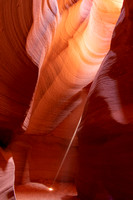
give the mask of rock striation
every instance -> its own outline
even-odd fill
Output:
[[[132,34],[133,19],[132,16],[133,4],[130,0],[125,0],[122,10],[113,34],[110,50],[106,56],[96,76],[90,89],[86,105],[84,111],[81,124],[78,132],[79,150],[78,149],[79,157],[79,172],[77,176],[77,188],[81,200],[84,199],[91,200],[95,199],[98,195],[102,195],[102,199],[112,199],[116,200],[121,199],[125,200],[126,199],[130,200],[133,199],[133,194],[132,190],[133,180],[132,170],[133,166],[133,149],[132,144],[133,118],[132,114],[133,100],[133,92],[132,88],[133,82],[133,70],[132,65],[133,61]]]

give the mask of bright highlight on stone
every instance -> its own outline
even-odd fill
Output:
[[[48,187],[49,191],[53,191],[53,188],[50,187],[49,189]]]

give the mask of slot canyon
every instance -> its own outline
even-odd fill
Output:
[[[133,145],[132,141],[133,127],[133,39],[133,4],[132,0],[0,0],[0,200],[133,200]]]

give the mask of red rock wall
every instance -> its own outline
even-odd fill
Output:
[[[77,176],[77,187],[80,199],[92,200],[96,198],[101,199],[111,199],[117,200],[119,199],[124,200],[128,199],[129,200],[133,199],[133,194],[132,190],[133,182],[133,177],[132,173],[133,165],[133,148],[132,144],[133,138],[132,134],[133,130],[133,117],[132,113],[133,101],[133,92],[132,88],[133,82],[133,71],[132,64],[133,66],[132,30],[133,18],[132,16],[133,4],[130,0],[125,0],[123,8],[112,37],[111,47],[100,68],[91,87],[83,115],[82,121],[78,132],[79,150],[79,172]]]
[[[32,41],[33,48],[37,41],[46,47],[47,45],[51,45],[48,53],[44,54],[43,61],[41,60],[42,65],[39,63],[39,74],[38,81],[33,99],[33,103],[29,112],[29,115],[25,121],[25,125],[28,127],[25,133],[36,134],[43,139],[39,140],[36,138],[37,144],[32,143],[32,151],[31,159],[29,163],[30,167],[31,180],[40,179],[42,178],[53,179],[57,171],[66,148],[66,146],[69,142],[75,129],[82,112],[86,98],[89,89],[82,89],[92,82],[97,71],[110,46],[110,41],[113,29],[118,18],[122,1],[115,3],[111,1],[104,2],[100,1],[79,1],[67,9],[63,5],[63,9],[59,7],[60,19],[61,17],[59,24],[55,18],[55,15],[51,14],[51,22],[54,28],[50,30],[49,23],[49,18],[43,18],[42,14],[45,14],[46,5],[49,8],[49,4],[43,4],[43,13],[41,12],[42,19],[47,21],[37,20],[35,17],[34,29],[31,28],[31,32],[26,40],[28,45]],[[61,174],[58,178],[61,180],[73,180],[75,173],[71,166],[75,165],[74,169],[78,168],[76,164],[77,156],[77,146],[72,146],[72,152],[76,152],[69,155],[68,159],[71,158],[69,162],[65,164]],[[35,62],[36,51],[33,50],[29,45],[27,50],[31,50],[32,54],[30,55]],[[58,8],[56,2],[52,0],[52,8]],[[44,24],[41,29],[37,29],[38,26],[43,22]],[[52,44],[48,43],[50,37],[53,37]],[[55,22],[57,23],[57,28],[55,34],[54,34]],[[35,9],[36,16],[40,16],[40,13]],[[43,29],[46,25],[44,22],[48,23],[48,29]],[[40,33],[45,36],[43,41],[40,36]],[[41,2],[38,2],[39,8],[42,6]],[[51,13],[49,9],[47,15]],[[34,165],[37,161],[38,166]],[[37,1],[33,1],[33,6],[35,3]],[[39,136],[41,134],[45,136]],[[35,36],[33,40],[31,39]]]
[[[55,176],[63,155],[75,129],[83,110],[84,105],[89,88],[82,89],[91,84],[100,65],[110,46],[110,42],[113,30],[119,14],[122,1],[119,2],[94,0],[94,1],[65,1],[49,1],[53,3],[48,5],[48,1],[26,0],[21,1],[15,0],[1,0],[0,5],[0,43],[1,47],[0,54],[1,63],[0,72],[0,127],[5,129],[12,130],[20,129],[29,107],[36,82],[38,70],[37,65],[39,68],[39,75],[31,109],[28,116],[30,120],[26,125],[28,127],[26,133],[30,133],[25,140],[14,141],[12,149],[16,166],[16,182],[21,184],[26,161],[28,162],[29,170],[28,178],[34,181],[42,179],[53,179]],[[117,130],[123,130],[123,126],[119,129],[118,123],[126,122],[122,114],[121,106],[118,93],[123,94],[121,91],[126,91],[126,96],[122,95],[120,99],[124,99],[125,102],[131,101],[127,98],[131,92],[128,87],[132,77],[129,82],[122,87],[122,80],[127,80],[126,76],[118,83],[119,88],[109,80],[103,78],[100,84],[95,81],[91,90],[94,91],[93,87],[100,91],[100,98],[95,91],[89,99],[93,99],[89,105],[90,112],[86,107],[87,117],[91,112],[89,121],[92,131],[89,136],[93,142],[93,132],[97,133],[95,136],[100,144],[106,139],[106,131],[110,131],[109,137],[116,134]],[[101,169],[101,160],[103,157],[101,151],[101,146],[89,147],[84,144],[88,141],[88,130],[87,132],[87,139],[79,135],[80,155],[80,162],[85,168],[80,167],[78,190],[83,196],[89,193],[88,187],[85,187],[86,192],[84,192],[84,185],[81,179],[86,175],[86,179],[93,179],[93,167],[98,165],[98,169]],[[73,180],[77,166],[77,144],[74,143],[64,165],[58,180]],[[116,33],[115,41],[111,48],[115,48],[127,40],[129,32],[125,29],[118,28],[114,34]],[[132,113],[128,112],[126,108],[124,112],[126,116],[126,120],[130,120]],[[110,101],[110,88],[116,89]],[[126,33],[124,37],[119,43],[117,36],[119,34],[121,39],[124,31]],[[116,75],[120,71],[114,70],[110,73]],[[87,161],[92,167],[89,174]],[[87,181],[91,191],[95,188]],[[102,136],[99,136],[99,131],[102,129]],[[85,154],[91,150],[94,154]],[[96,171],[96,177],[102,174]],[[111,53],[110,63],[114,58]],[[131,24],[128,23],[125,25],[131,28]],[[30,157],[28,153],[29,149],[31,150]],[[102,188],[101,181],[98,186]],[[38,134],[34,138],[32,134]],[[124,103],[125,107],[130,104]],[[104,131],[101,125],[105,126]],[[112,105],[112,100],[116,102]],[[83,129],[87,130],[85,125]],[[128,14],[128,6],[126,11]],[[104,63],[108,63],[105,59]],[[39,7],[34,6],[39,4]],[[3,136],[2,130],[0,133]],[[108,154],[103,156],[107,157]],[[107,160],[109,166],[109,161]]]
[[[29,120],[25,120],[26,133],[31,134],[47,134],[54,130],[58,126],[70,115],[72,111],[82,103],[82,89],[92,82],[100,65],[110,46],[110,41],[114,27],[119,15],[122,3],[122,0],[114,3],[113,1],[98,1],[100,0],[89,1],[83,0],[76,3],[68,9],[65,10],[60,17],[61,18],[54,35],[50,50],[48,52],[41,63],[38,80],[35,91],[31,108],[27,117]],[[40,35],[40,29],[37,29],[35,39],[41,40]],[[52,6],[58,9],[58,5],[52,0]],[[54,25],[52,30],[50,29],[49,37],[53,34],[55,26]],[[52,15],[51,22],[53,25],[55,15]],[[47,11],[44,5],[44,15]],[[41,20],[38,20],[38,24],[41,24]],[[47,45],[47,38],[45,42]],[[48,23],[47,21],[49,28],[49,20]],[[28,39],[30,40],[30,35]]]
[[[0,199],[3,200],[10,199],[15,200],[14,189],[15,173],[15,169],[14,162],[12,156],[7,151],[6,147],[10,143],[12,138],[14,134],[14,130],[21,130],[21,126],[25,117],[27,111],[29,107],[32,96],[36,82],[37,76],[38,71],[36,66],[32,63],[27,54],[25,49],[26,39],[29,31],[32,24],[32,0],[27,1],[27,0],[22,1],[14,0],[1,0],[0,3],[0,146],[5,150],[0,151]],[[21,160],[20,156],[17,160]],[[24,163],[20,163],[22,164],[21,169]],[[18,148],[16,151],[20,150]]]
[[[11,152],[7,151],[6,152],[4,151],[0,148],[0,198],[1,200],[5,200],[10,199],[8,200],[13,200],[17,199],[15,197],[14,185],[15,175],[14,171],[15,173],[15,167]]]
[[[1,0],[0,3],[0,63],[0,127],[13,130],[20,127],[23,121],[29,106],[33,92],[36,81],[37,75],[37,69],[35,65],[31,61],[28,57],[25,49],[26,39],[28,33],[32,23],[32,0],[27,1],[9,0],[10,1],[5,0]]]

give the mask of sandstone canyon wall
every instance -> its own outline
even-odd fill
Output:
[[[37,68],[31,61],[28,57],[25,49],[26,39],[30,28],[32,23],[32,1],[27,1],[23,3],[19,1],[7,1],[1,0],[0,3],[0,44],[1,48],[0,53],[0,66],[1,64],[0,71],[0,128],[5,129],[15,130],[21,126],[26,114],[26,112],[29,106],[34,89],[36,83],[37,73]]]
[[[90,89],[86,105],[84,111],[81,124],[78,132],[79,150],[79,171],[77,179],[77,186],[80,197],[80,199],[95,199],[101,193],[101,199],[105,198],[108,199],[120,199],[127,200],[133,199],[132,185],[133,185],[132,177],[133,159],[132,137],[133,125],[132,115],[133,93],[132,87],[133,83],[132,74],[133,74],[132,63],[133,63],[132,56],[133,52],[132,47],[132,13],[133,5],[131,1],[125,0],[121,13],[112,37],[111,47],[102,64],[99,71],[96,76]]]
[[[14,175],[15,167],[11,152],[6,148],[11,141],[13,136],[17,130],[21,131],[21,127],[23,122],[26,115],[26,112],[29,108],[30,103],[35,86],[38,72],[37,68],[29,58],[27,55],[25,48],[26,43],[26,39],[32,24],[32,1],[20,1],[14,0],[12,1],[0,0],[0,145],[4,150],[0,149],[0,200],[11,199],[15,199],[14,190],[14,182],[15,178]]]
[[[90,86],[103,59],[110,47],[110,42],[113,30],[117,21],[120,11],[122,5],[122,1],[115,2],[113,1],[79,1],[69,7],[69,9],[58,7],[56,1],[53,1],[52,10],[48,9],[47,12],[51,17],[51,24],[53,28],[51,32],[50,31],[49,18],[44,17],[44,21],[38,23],[48,23],[47,29],[41,25],[42,29],[38,29],[39,25],[33,21],[34,28],[31,28],[27,41],[27,51],[30,53],[29,49],[32,49],[31,59],[39,66],[39,74],[37,83],[30,110],[29,111],[24,123],[24,126],[26,133],[31,135],[36,134],[38,135],[37,139],[38,143],[32,145],[33,151],[35,153],[37,148],[41,153],[36,154],[32,153],[34,157],[31,163],[39,162],[38,171],[33,163],[30,170],[35,173],[37,177],[41,178],[41,173],[44,177],[53,179],[57,171],[64,153],[75,129],[79,119],[82,114],[83,109]],[[70,161],[72,162],[65,163],[66,169],[64,169],[64,173],[61,173],[60,179],[68,180],[72,180],[75,173],[73,173],[77,166],[77,145],[74,144],[74,153]],[[45,49],[38,49],[36,45],[36,50],[35,52],[33,44],[39,42],[43,45]],[[37,51],[43,54],[40,58],[40,61],[35,61],[36,52]],[[49,151],[49,148],[53,149],[54,155],[56,159],[51,158],[53,154]],[[36,17],[40,19],[40,9],[39,12],[35,12]],[[43,13],[47,7],[47,4],[43,4]],[[73,165],[73,161],[75,168],[71,170],[69,164]],[[44,40],[41,39],[40,34],[45,35]],[[51,43],[48,43],[48,38],[52,38]],[[51,166],[56,166],[54,169],[46,166],[50,165]],[[37,2],[34,0],[33,5]],[[55,10],[58,15],[55,15]],[[34,18],[35,22],[38,19]],[[47,35],[47,30],[50,33]],[[77,18],[77,13],[79,14]]]
[[[16,168],[16,184],[22,183],[23,178],[23,173],[26,168],[28,178],[25,180],[38,181],[46,179],[54,179],[60,163],[84,109],[82,121],[78,135],[79,145],[79,151],[76,137],[69,154],[64,164],[58,180],[65,181],[74,181],[75,171],[79,166],[79,173],[77,179],[77,188],[81,199],[92,200],[95,196],[95,188],[99,188],[108,191],[114,198],[116,194],[114,188],[119,189],[116,185],[112,190],[109,173],[118,173],[116,162],[117,157],[112,157],[117,146],[117,140],[113,141],[118,135],[122,135],[124,141],[123,131],[131,133],[132,126],[130,122],[132,121],[132,114],[131,110],[132,100],[131,85],[132,81],[131,66],[132,60],[131,43],[132,17],[130,9],[132,10],[132,3],[126,0],[120,17],[117,23],[123,1],[105,0],[86,0],[72,1],[54,0],[50,1],[42,0],[25,0],[21,1],[15,0],[0,0],[0,28],[0,42],[1,46],[0,55],[1,62],[0,73],[0,92],[1,96],[0,109],[0,145],[5,148],[10,141],[13,134],[18,133],[11,146]],[[103,177],[109,177],[105,182],[107,189],[101,181],[101,173],[102,167],[108,169],[107,174]],[[118,143],[121,150],[123,144],[118,137]],[[113,34],[113,39],[111,45],[111,50],[107,53],[110,48],[110,42]],[[119,183],[119,175],[117,180],[114,178],[113,182]],[[79,153],[79,163],[77,163],[77,156]],[[12,177],[11,183],[13,186],[14,177]],[[111,167],[116,167],[115,171],[113,172]],[[114,34],[113,31],[117,21],[116,28]],[[20,136],[20,131],[26,132]],[[14,166],[12,166],[12,173],[14,173]],[[129,66],[123,63],[130,62]],[[125,154],[128,166],[129,161]],[[7,158],[6,165],[10,164]],[[110,154],[112,160],[108,159]],[[120,163],[124,160],[122,156]],[[108,152],[103,155],[103,151]],[[84,110],[86,99],[87,103]],[[130,73],[126,74],[129,69]],[[1,162],[5,162],[3,158]],[[128,142],[126,135],[125,138]]]

